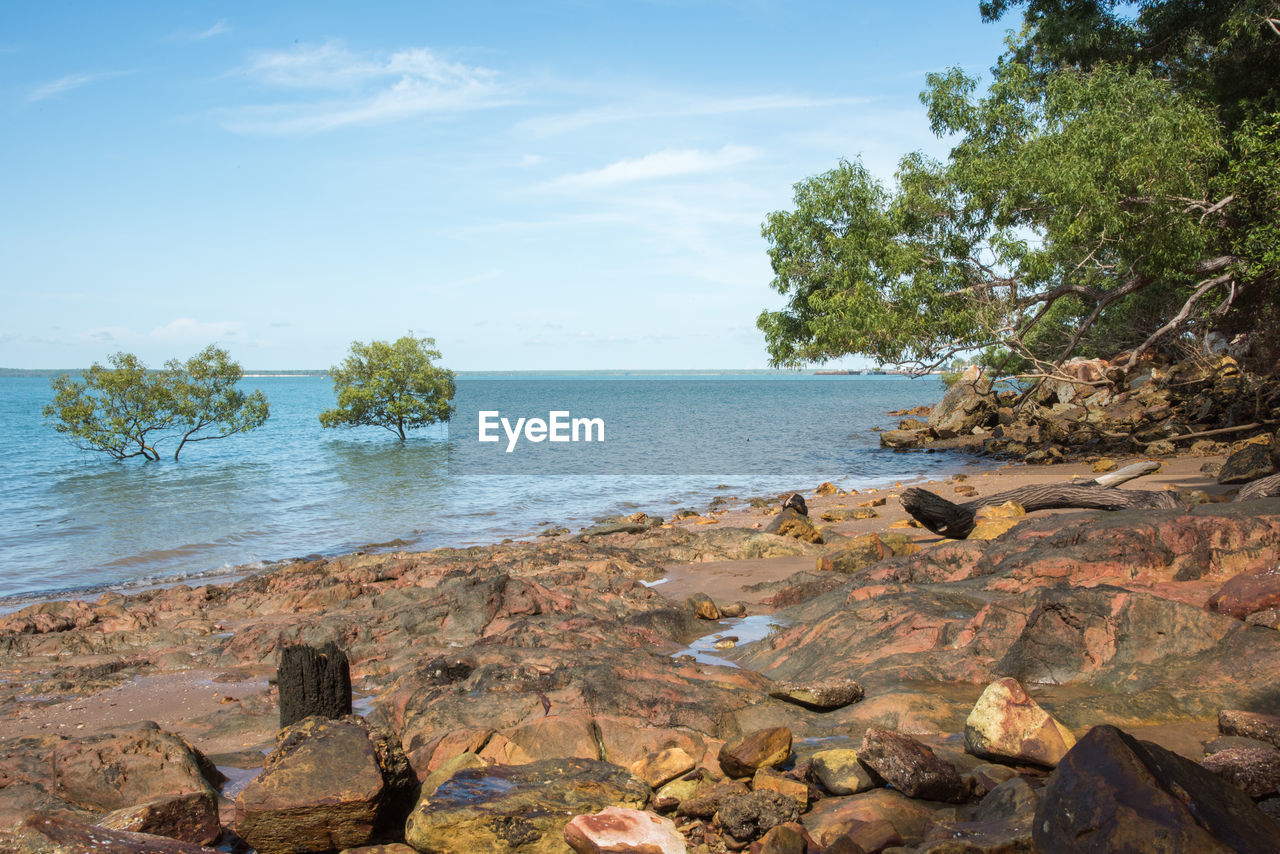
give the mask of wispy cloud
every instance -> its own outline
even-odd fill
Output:
[[[26,99],[30,103],[39,102],[82,87],[106,80],[133,73],[128,71],[108,71],[104,72],[70,74],[36,87],[29,92]]]
[[[869,102],[869,98],[852,96],[823,98],[777,94],[740,97],[683,97],[664,94],[639,101],[534,118],[521,123],[521,130],[536,136],[554,136],[582,131],[593,126],[674,118],[719,116],[743,113],[804,110]]]
[[[706,152],[695,150],[664,150],[633,159],[623,159],[596,170],[567,174],[549,182],[548,187],[563,189],[593,189],[664,178],[719,171],[754,159],[760,154],[755,148],[727,145],[718,151]]]
[[[236,337],[243,327],[243,323],[226,321],[203,322],[187,317],[179,317],[162,326],[155,327],[149,334],[150,338],[160,340],[197,340],[205,342]]]
[[[231,32],[231,28],[226,18],[218,21],[206,29],[192,36],[192,40],[197,41],[201,41]]]
[[[286,103],[248,106],[226,112],[225,125],[231,130],[244,133],[299,134],[322,132],[348,126],[400,120],[421,115],[456,112],[493,107],[514,102],[494,70],[445,60],[428,48],[418,47],[392,52],[354,52],[335,42],[322,45],[302,46],[292,50],[264,52],[254,55],[248,65],[235,72],[265,87],[296,91],[298,97]],[[323,93],[319,100],[311,100],[309,93]]]

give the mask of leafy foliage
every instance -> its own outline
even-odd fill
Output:
[[[956,141],[944,163],[914,153],[902,158],[893,188],[882,186],[858,163],[841,162],[835,169],[796,185],[794,210],[771,213],[763,227],[775,276],[773,287],[788,298],[784,309],[759,316],[774,365],[791,365],[857,353],[920,370],[936,367],[958,353],[984,350],[983,362],[1005,373],[1050,373],[1072,355],[1108,355],[1127,347],[1133,359],[1177,330],[1244,327],[1277,306],[1277,116],[1219,100],[1228,82],[1216,76],[1244,48],[1258,55],[1280,50],[1280,33],[1248,3],[1207,4],[1222,13],[1211,21],[1186,14],[1182,0],[1144,3],[1136,22],[1119,17],[1116,3],[1029,0],[1024,35],[1013,39],[980,97],[977,80],[956,69],[928,76],[923,98],[933,132]],[[996,0],[983,4],[983,15],[996,18],[1016,3]],[[1167,35],[1159,62],[1150,61],[1152,33]]]
[[[433,361],[441,357],[433,339],[407,335],[393,342],[375,341],[366,345],[358,341],[352,343],[347,359],[329,371],[337,397],[337,407],[321,413],[319,422],[326,428],[368,426],[379,426],[397,433],[401,440],[406,439],[406,431],[449,419],[455,410],[450,403],[455,393],[454,372],[434,365]]]
[[[266,398],[259,390],[247,395],[236,388],[243,372],[224,349],[211,345],[185,362],[169,361],[163,371],[151,372],[134,354],[116,353],[108,359],[109,367],[96,363],[77,380],[62,374],[51,381],[55,396],[42,412],[53,428],[82,449],[102,451],[119,461],[139,456],[149,460],[159,460],[158,442],[166,438],[178,438],[175,461],[187,443],[228,436],[260,427],[270,414]],[[197,435],[208,429],[217,431],[210,435]]]

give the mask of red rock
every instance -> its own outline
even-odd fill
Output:
[[[222,781],[215,767],[197,750],[178,735],[162,730],[153,722],[147,721],[118,732],[66,741],[53,751],[54,794],[83,806],[105,810],[114,810],[169,796],[200,792],[216,794],[211,778]]]
[[[1032,834],[1037,851],[1102,851],[1238,852],[1245,854],[1275,852],[1280,829],[1243,793],[1195,763],[1148,742],[1140,742],[1112,726],[1096,726],[1074,746],[1049,778],[1035,815]]]
[[[1280,606],[1280,566],[1272,566],[1238,574],[1225,583],[1208,601],[1208,607],[1213,610],[1239,619],[1243,619],[1256,612]]]
[[[222,833],[216,801],[210,792],[194,792],[153,801],[115,811],[99,819],[96,825],[112,829],[167,837],[199,845],[207,845],[216,841]]]
[[[969,790],[953,764],[938,758],[931,748],[907,736],[887,730],[873,727],[865,732],[858,759],[896,789],[909,797],[956,803],[961,803],[969,799]]]
[[[1243,747],[1232,747],[1207,756],[1200,764],[1255,799],[1276,794],[1280,789],[1280,751],[1270,747],[1247,748]]]
[[[0,831],[0,850],[24,854],[28,852],[43,854],[95,854],[100,851],[115,854],[219,854],[215,849],[160,836],[110,829],[53,816],[33,815],[12,830]]]
[[[936,806],[911,799],[899,792],[883,788],[847,797],[828,798],[818,802],[802,819],[802,824],[820,846],[830,845],[838,837],[860,829],[865,824],[886,821],[905,843],[922,839],[927,826],[935,814]]]
[[[786,761],[791,752],[792,738],[790,730],[785,727],[775,727],[752,732],[726,743],[719,752],[719,762],[723,771],[731,777],[750,777],[760,768],[774,767]]]
[[[683,854],[687,851],[685,840],[672,821],[649,812],[621,807],[608,807],[592,815],[580,815],[574,818],[564,827],[564,841],[578,854]]]
[[[805,835],[799,825],[791,824],[784,824],[771,829],[758,841],[759,849],[758,854],[806,854],[807,846]]]

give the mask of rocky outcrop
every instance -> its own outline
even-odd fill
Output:
[[[1039,851],[1132,851],[1275,852],[1280,826],[1258,809],[1249,797],[1199,765],[1148,742],[1140,742],[1112,726],[1098,726],[1090,730],[1067,754],[1047,782],[1033,825],[1034,844]]]
[[[970,367],[965,370],[960,377],[947,391],[940,402],[932,408],[928,421],[929,427],[935,436],[945,439],[970,433],[976,428],[986,426],[995,416],[996,407],[989,382],[977,367]]]

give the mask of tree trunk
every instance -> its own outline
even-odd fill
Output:
[[[281,729],[313,714],[336,719],[352,712],[352,697],[348,661],[344,652],[330,641],[319,649],[304,645],[290,645],[282,649],[277,675]]]

